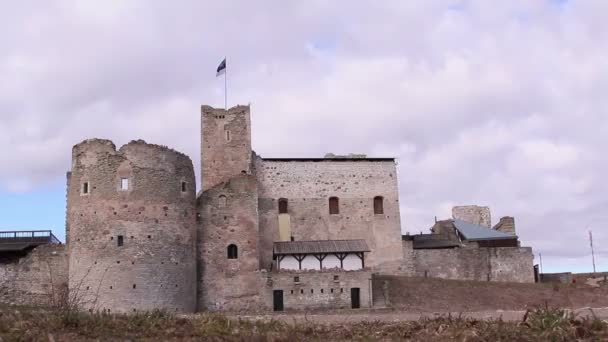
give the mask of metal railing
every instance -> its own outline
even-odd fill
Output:
[[[0,243],[28,242],[39,243],[60,243],[59,239],[55,237],[51,230],[32,230],[30,231],[0,231]]]

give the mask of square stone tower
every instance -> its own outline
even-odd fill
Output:
[[[251,154],[252,156],[250,110],[249,106],[238,105],[227,110],[214,108],[203,104],[201,108],[201,172],[202,190],[205,191],[219,184],[228,180],[235,175],[251,173]]]

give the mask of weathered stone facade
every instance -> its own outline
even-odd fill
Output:
[[[272,274],[272,289],[282,291],[284,307],[287,310],[334,309],[337,308],[351,308],[352,304],[351,294],[354,288],[359,294],[360,308],[372,307],[371,285],[372,275],[371,271],[357,272],[337,272],[281,272]]]
[[[456,206],[452,208],[452,218],[475,224],[489,228],[491,227],[491,217],[490,208],[486,206],[469,205],[465,206]]]
[[[279,240],[278,200],[282,198],[288,200],[288,213],[291,224],[292,237],[297,241],[304,240],[365,239],[372,251],[366,257],[366,265],[375,271],[399,272],[402,262],[400,217],[396,167],[393,159],[346,159],[292,160],[264,159],[257,157],[255,161],[255,171],[259,184],[259,200],[261,260],[262,267],[268,267],[272,261],[272,243]],[[339,214],[330,214],[328,201],[331,196],[339,199]],[[374,213],[374,197],[381,197],[383,202],[383,210],[381,214]]]
[[[8,257],[0,258],[0,302],[21,305],[37,304],[42,305],[51,305],[63,302],[67,295],[68,277],[68,262],[66,245],[50,244],[40,246],[29,251]]]
[[[404,244],[404,250],[409,249],[413,259],[414,269],[413,276],[463,280],[493,281],[510,282],[534,282],[533,261],[533,253],[530,247],[470,248],[436,249],[412,249]]]
[[[195,181],[192,162],[187,156],[161,146],[147,144],[142,141],[134,141],[117,150],[112,142],[105,140],[88,140],[74,147],[68,194],[69,250],[69,286],[71,293],[79,293],[83,306],[91,309],[130,312],[142,310],[161,309],[183,312],[193,312],[195,308],[196,289],[195,226],[196,222],[195,199]]]

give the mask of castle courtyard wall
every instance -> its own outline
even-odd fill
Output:
[[[283,296],[284,307],[285,311],[298,310],[330,309],[341,308],[351,308],[351,288],[359,288],[360,296],[360,308],[372,307],[371,280],[372,276],[370,271],[305,272],[290,272],[282,271],[280,272],[273,272],[270,276],[272,280],[272,290],[283,290]],[[269,303],[272,308],[272,296],[270,296],[271,303]],[[293,281],[296,276],[298,281]]]
[[[298,160],[266,160],[255,158],[255,171],[259,185],[259,204],[261,267],[269,269],[272,262],[272,243],[279,240],[278,202],[281,197],[287,199],[291,230],[294,240],[364,239],[372,251],[366,254],[366,267],[371,267],[374,271],[399,272],[403,262],[403,253],[401,245],[400,217],[396,168],[394,159],[381,161],[362,159],[304,161]],[[339,198],[339,215],[329,214],[329,198],[334,196]],[[377,196],[383,196],[383,214],[374,214],[373,199]]]
[[[404,252],[412,256],[414,273],[409,275],[424,277],[428,277],[459,280],[470,280],[529,283],[534,282],[533,261],[532,249],[528,247],[473,248],[425,249],[411,249],[411,244],[404,244]]]
[[[66,246],[61,244],[50,244],[37,247],[20,255],[4,253],[0,258],[0,302],[5,304],[20,305],[50,305],[63,303],[67,297],[68,275],[68,259]]]

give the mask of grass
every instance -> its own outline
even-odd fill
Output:
[[[564,310],[545,307],[529,311],[522,322],[506,322],[499,320],[483,321],[450,316],[431,319],[424,319],[414,322],[382,322],[378,321],[341,324],[321,324],[309,322],[295,322],[291,324],[274,320],[268,321],[255,321],[230,319],[223,315],[206,313],[189,316],[180,316],[160,311],[127,315],[52,311],[36,308],[0,308],[0,341],[48,340],[53,341],[121,340],[200,340],[223,341],[295,341],[306,340],[315,341],[364,340],[460,341],[608,341],[608,323],[595,317],[578,317]]]

